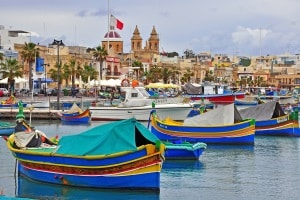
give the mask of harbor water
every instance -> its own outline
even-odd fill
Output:
[[[285,199],[294,200],[299,199],[300,195],[300,138],[282,137],[274,137],[256,136],[254,146],[217,146],[209,145],[201,157],[199,161],[164,161],[163,168],[161,174],[161,189],[159,193],[154,192],[127,190],[100,190],[58,186],[32,181],[22,177],[15,176],[16,172],[16,161],[7,148],[4,140],[0,139],[0,194],[11,197],[23,197],[35,199],[112,199],[141,199],[146,200],[151,199],[159,199],[163,200],[174,199],[196,199],[211,199],[215,200],[222,199],[254,200],[261,199],[272,200]],[[49,137],[75,134],[87,129],[105,122],[93,122],[89,125],[69,125],[63,124],[59,121],[33,121],[36,128],[46,133]],[[74,148],[80,148],[80,144],[74,144]]]

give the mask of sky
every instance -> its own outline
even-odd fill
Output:
[[[142,38],[144,47],[154,25],[160,39],[160,52],[176,52],[183,56],[185,50],[191,50],[195,53],[208,52],[215,54],[226,54],[230,56],[252,56],[281,55],[287,53],[296,54],[300,53],[300,0],[286,0],[282,1],[266,0],[164,0],[45,0],[0,0],[0,25],[4,25],[6,29],[19,30],[31,32],[30,37],[32,42],[45,45],[52,43],[54,39],[63,41],[68,46],[76,45],[94,48],[100,45],[108,28],[108,14],[112,14],[125,24],[123,30],[117,30],[124,42],[124,52],[130,52],[130,40],[134,30],[137,25]]]

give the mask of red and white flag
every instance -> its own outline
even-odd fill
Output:
[[[111,15],[110,22],[111,29],[119,28],[117,29],[122,30],[124,25],[123,22],[122,22],[115,17],[116,16]]]

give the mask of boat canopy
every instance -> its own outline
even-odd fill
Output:
[[[239,110],[239,112],[242,118],[245,119],[255,119],[256,121],[269,120],[273,118],[274,118],[286,115],[278,102],[274,101],[270,101],[265,103],[259,104],[256,106],[251,106],[247,108]]]
[[[155,144],[159,139],[147,129],[144,125],[139,122],[134,118],[130,118],[132,119],[123,120],[105,124],[97,126],[81,133],[75,135],[63,136],[59,141],[57,149],[55,154],[63,154],[75,156],[100,155],[105,155],[127,151],[135,151],[140,146],[148,144]]]
[[[242,121],[242,119],[235,105],[233,104],[229,104],[227,105],[218,105],[218,107],[214,109],[196,116],[187,118],[184,121],[184,125],[193,126],[209,126],[214,125],[212,126],[223,125],[234,124],[234,123]]]

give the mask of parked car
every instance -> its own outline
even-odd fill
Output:
[[[54,88],[55,89],[50,89],[52,90],[48,92],[48,95],[53,96],[57,96],[58,92],[58,89]],[[60,96],[64,96],[64,94],[61,90],[60,92]]]
[[[3,96],[8,96],[9,92],[6,88],[0,88],[0,92],[1,90],[0,95]]]
[[[37,88],[36,88],[34,89],[32,90],[34,91],[29,91],[29,95],[30,97],[33,93],[33,96],[39,96],[37,95],[41,93],[41,89]]]
[[[23,88],[18,92],[23,96],[29,96],[29,91],[30,93],[29,89]]]

